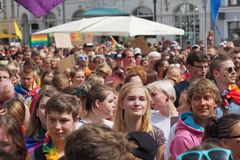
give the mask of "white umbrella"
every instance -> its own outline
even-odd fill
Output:
[[[178,28],[152,21],[132,16],[115,16],[111,17],[106,17],[102,20],[92,25],[87,27],[79,32],[84,33],[90,33],[94,35],[98,35],[121,36],[126,36],[147,35],[182,35],[184,34],[184,30]],[[102,17],[97,17],[100,18]]]
[[[63,33],[78,32],[83,29],[96,23],[97,23],[102,20],[108,17],[95,17],[93,18],[84,18],[80,20],[70,22],[60,25],[56,26],[40,31],[33,33],[36,34],[40,34],[57,33]]]

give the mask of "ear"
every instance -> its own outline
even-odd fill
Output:
[[[37,108],[36,113],[36,117],[39,117],[38,110]]]
[[[117,105],[117,107],[120,107],[118,108],[124,109],[122,101],[119,101]]]
[[[213,78],[220,76],[219,75],[219,71],[217,70],[213,70],[213,74],[212,72]]]
[[[95,103],[95,107],[98,108],[100,107],[100,101],[97,99],[96,98],[94,105]]]
[[[220,138],[220,143],[224,146],[222,147],[227,147],[228,145],[228,139],[224,138],[222,138],[221,140]]]
[[[189,64],[187,64],[187,69],[190,70],[191,70],[191,67],[193,67]]]
[[[214,107],[215,110],[218,106],[218,105],[217,103]]]
[[[169,95],[165,95],[167,96],[166,100],[166,104],[168,101],[169,103],[170,97]]]

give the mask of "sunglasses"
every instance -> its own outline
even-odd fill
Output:
[[[178,156],[177,160],[202,160],[204,157],[207,160],[233,160],[233,158],[230,150],[221,148],[214,148],[212,149],[206,150],[192,151],[186,152]]]
[[[88,56],[79,56],[78,59],[82,61],[84,61],[88,60]]]
[[[226,70],[229,74],[235,72],[236,72],[236,68],[234,67],[230,67],[226,68]]]

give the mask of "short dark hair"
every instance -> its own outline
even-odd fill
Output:
[[[218,70],[220,69],[222,64],[220,64],[229,60],[232,60],[228,55],[224,54],[219,54],[219,55],[213,58],[211,63],[210,66],[210,73],[212,77],[213,78],[214,78],[213,76],[213,72],[214,70]]]
[[[45,113],[46,115],[52,112],[53,111],[60,113],[62,113],[67,112],[68,114],[72,114],[73,119],[76,119],[79,113],[80,105],[81,104],[80,99],[79,99],[75,96],[68,94],[62,93],[58,93],[54,95],[48,100],[48,101],[46,105]]]
[[[122,54],[122,58],[125,58],[126,56],[126,52],[129,51],[131,51],[134,55],[134,51],[131,50],[131,49],[127,49],[123,51]]]
[[[205,128],[205,134],[204,139],[209,138],[215,138],[221,140],[219,139],[226,138],[230,138],[233,130],[233,128],[232,128],[235,124],[240,123],[240,115],[238,114],[228,114],[218,119],[214,117],[208,119],[207,124]]]
[[[204,52],[195,50],[196,51],[191,52],[187,58],[186,63],[187,64],[194,65],[194,62],[208,62],[208,58],[206,54]]]

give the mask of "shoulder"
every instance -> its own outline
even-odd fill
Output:
[[[21,88],[21,84],[18,84],[14,86],[15,91],[20,91],[22,87]]]
[[[239,104],[233,100],[231,100],[229,104],[229,107],[227,112],[230,113],[240,114],[240,104]]]
[[[88,122],[82,119],[79,121],[78,121],[75,127],[75,129],[79,129],[80,127],[86,123],[88,123]]]
[[[189,87],[189,82],[186,80],[185,80],[181,82],[174,86],[174,87],[177,92],[179,90],[183,90],[187,89],[188,85]]]
[[[194,145],[191,141],[191,140],[186,137],[178,136],[176,138],[175,136],[170,145],[170,152],[172,156],[173,159],[176,159],[178,155],[187,151],[193,147],[194,147]]]
[[[113,122],[105,119],[104,118],[103,122],[105,125],[111,128],[113,128]]]
[[[159,146],[165,143],[166,140],[164,134],[163,130],[155,126],[153,126],[153,130],[149,132],[148,132],[154,139],[157,145],[158,146]]]

